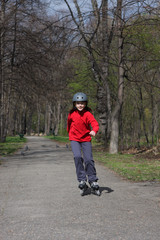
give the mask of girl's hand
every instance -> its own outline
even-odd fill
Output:
[[[89,134],[91,136],[95,137],[96,133],[92,130]]]

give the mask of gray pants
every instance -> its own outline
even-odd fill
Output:
[[[77,179],[79,182],[83,180],[83,181],[87,181],[87,177],[89,183],[99,180],[98,179],[96,175],[96,171],[94,162],[92,154],[92,147],[91,142],[83,142],[71,141],[71,146],[74,157],[75,165],[76,169]]]

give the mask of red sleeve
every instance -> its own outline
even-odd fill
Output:
[[[68,115],[67,124],[67,131],[69,134],[71,122],[71,114]]]
[[[89,120],[90,125],[91,123],[92,129],[96,134],[98,132],[99,128],[99,124],[98,123],[92,114],[89,112],[89,116],[88,114]]]

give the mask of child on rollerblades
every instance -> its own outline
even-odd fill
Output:
[[[79,92],[74,95],[72,100],[73,104],[73,108],[69,112],[67,123],[67,130],[69,134],[69,139],[71,142],[71,146],[74,158],[75,165],[76,169],[77,179],[79,182],[79,186],[81,195],[83,196],[88,187],[86,183],[88,179],[91,189],[95,194],[100,195],[99,186],[97,181],[98,179],[96,175],[96,171],[92,153],[91,137],[96,135],[99,129],[98,123],[92,114],[91,109],[87,106],[88,102],[87,95],[81,92]],[[91,131],[90,124],[92,128]],[[83,151],[83,156],[82,154]]]

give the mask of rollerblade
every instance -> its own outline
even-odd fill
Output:
[[[85,193],[88,188],[88,186],[85,181],[82,181],[80,182],[78,188],[79,186],[81,196],[84,196]]]
[[[96,194],[94,195],[100,196],[101,194],[99,188],[99,186],[97,182],[92,182],[91,184],[90,182],[91,189],[91,193]]]

